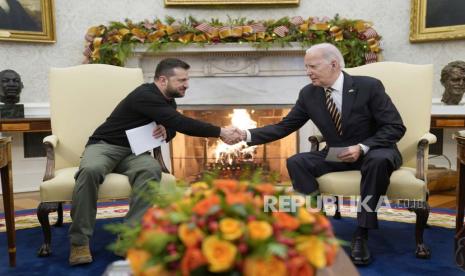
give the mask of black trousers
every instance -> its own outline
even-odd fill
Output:
[[[304,194],[308,194],[318,190],[318,185],[316,178],[328,173],[333,172],[353,170],[360,170],[362,176],[360,186],[360,194],[362,202],[366,202],[372,211],[372,213],[364,208],[357,214],[358,225],[362,227],[371,228],[378,228],[377,214],[375,210],[381,196],[386,194],[392,172],[400,167],[401,163],[401,158],[397,149],[391,148],[379,148],[375,149],[370,149],[367,154],[362,156],[355,162],[329,162],[325,161],[327,150],[312,152],[299,153],[287,159],[287,168],[292,181],[293,189]]]

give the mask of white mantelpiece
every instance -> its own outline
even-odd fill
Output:
[[[128,67],[139,67],[143,69],[145,80],[149,81],[153,79],[154,71],[157,63],[162,59],[168,57],[178,57],[191,65],[189,72],[191,79],[189,89],[183,99],[176,100],[180,107],[187,105],[216,105],[275,104],[290,105],[294,104],[300,89],[309,82],[305,74],[303,60],[305,50],[300,45],[295,43],[290,47],[275,47],[267,49],[261,49],[253,47],[248,44],[235,44],[206,45],[202,46],[191,45],[161,52],[153,53],[148,53],[145,48],[136,48],[134,56],[129,59],[126,65]]]

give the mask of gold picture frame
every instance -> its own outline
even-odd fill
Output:
[[[55,27],[54,4],[53,0],[8,0],[6,7],[0,7],[0,17],[6,18],[5,14],[12,16],[7,20],[3,20],[0,18],[0,40],[9,41],[26,42],[52,43],[56,42],[55,33]],[[7,14],[4,9],[9,9]]]
[[[465,17],[463,14],[465,7],[465,1],[461,0],[411,0],[410,41],[411,42],[421,42],[460,39],[465,38]]]
[[[298,5],[300,0],[165,0],[165,6],[196,5],[272,5],[276,4],[291,5]]]

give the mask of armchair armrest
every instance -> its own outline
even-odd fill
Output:
[[[434,144],[437,140],[436,136],[430,133],[426,133],[420,138],[418,143],[417,146],[417,156],[416,177],[419,179],[426,180],[425,171],[426,173],[427,169],[428,163],[427,165],[428,152],[429,144]]]
[[[49,135],[45,137],[44,137],[43,141],[44,145],[46,143],[50,143],[54,149],[57,145],[58,141],[58,137],[55,135]]]
[[[50,136],[46,136],[43,140],[43,144],[46,152],[46,167],[44,175],[43,180],[44,181],[51,179],[54,177],[55,165],[55,155],[54,150],[58,143],[58,137],[55,135],[48,135]]]
[[[311,151],[318,151],[321,143],[325,141],[324,137],[321,135],[317,134],[309,137],[308,140],[311,144]]]
[[[158,161],[161,167],[162,171],[162,172],[170,174],[170,172],[166,166],[165,162],[164,162],[162,154],[161,147],[158,147],[153,149],[153,154],[154,158]]]

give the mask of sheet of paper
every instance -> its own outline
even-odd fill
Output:
[[[155,121],[146,125],[132,129],[126,130],[126,134],[132,151],[135,155],[138,155],[145,152],[157,147],[164,143],[164,139],[162,137],[158,138],[154,138],[152,135],[153,130],[156,126]]]
[[[328,151],[328,153],[325,159],[326,161],[337,162],[343,162],[337,156],[342,152],[347,149],[349,148],[347,147],[330,147]]]

